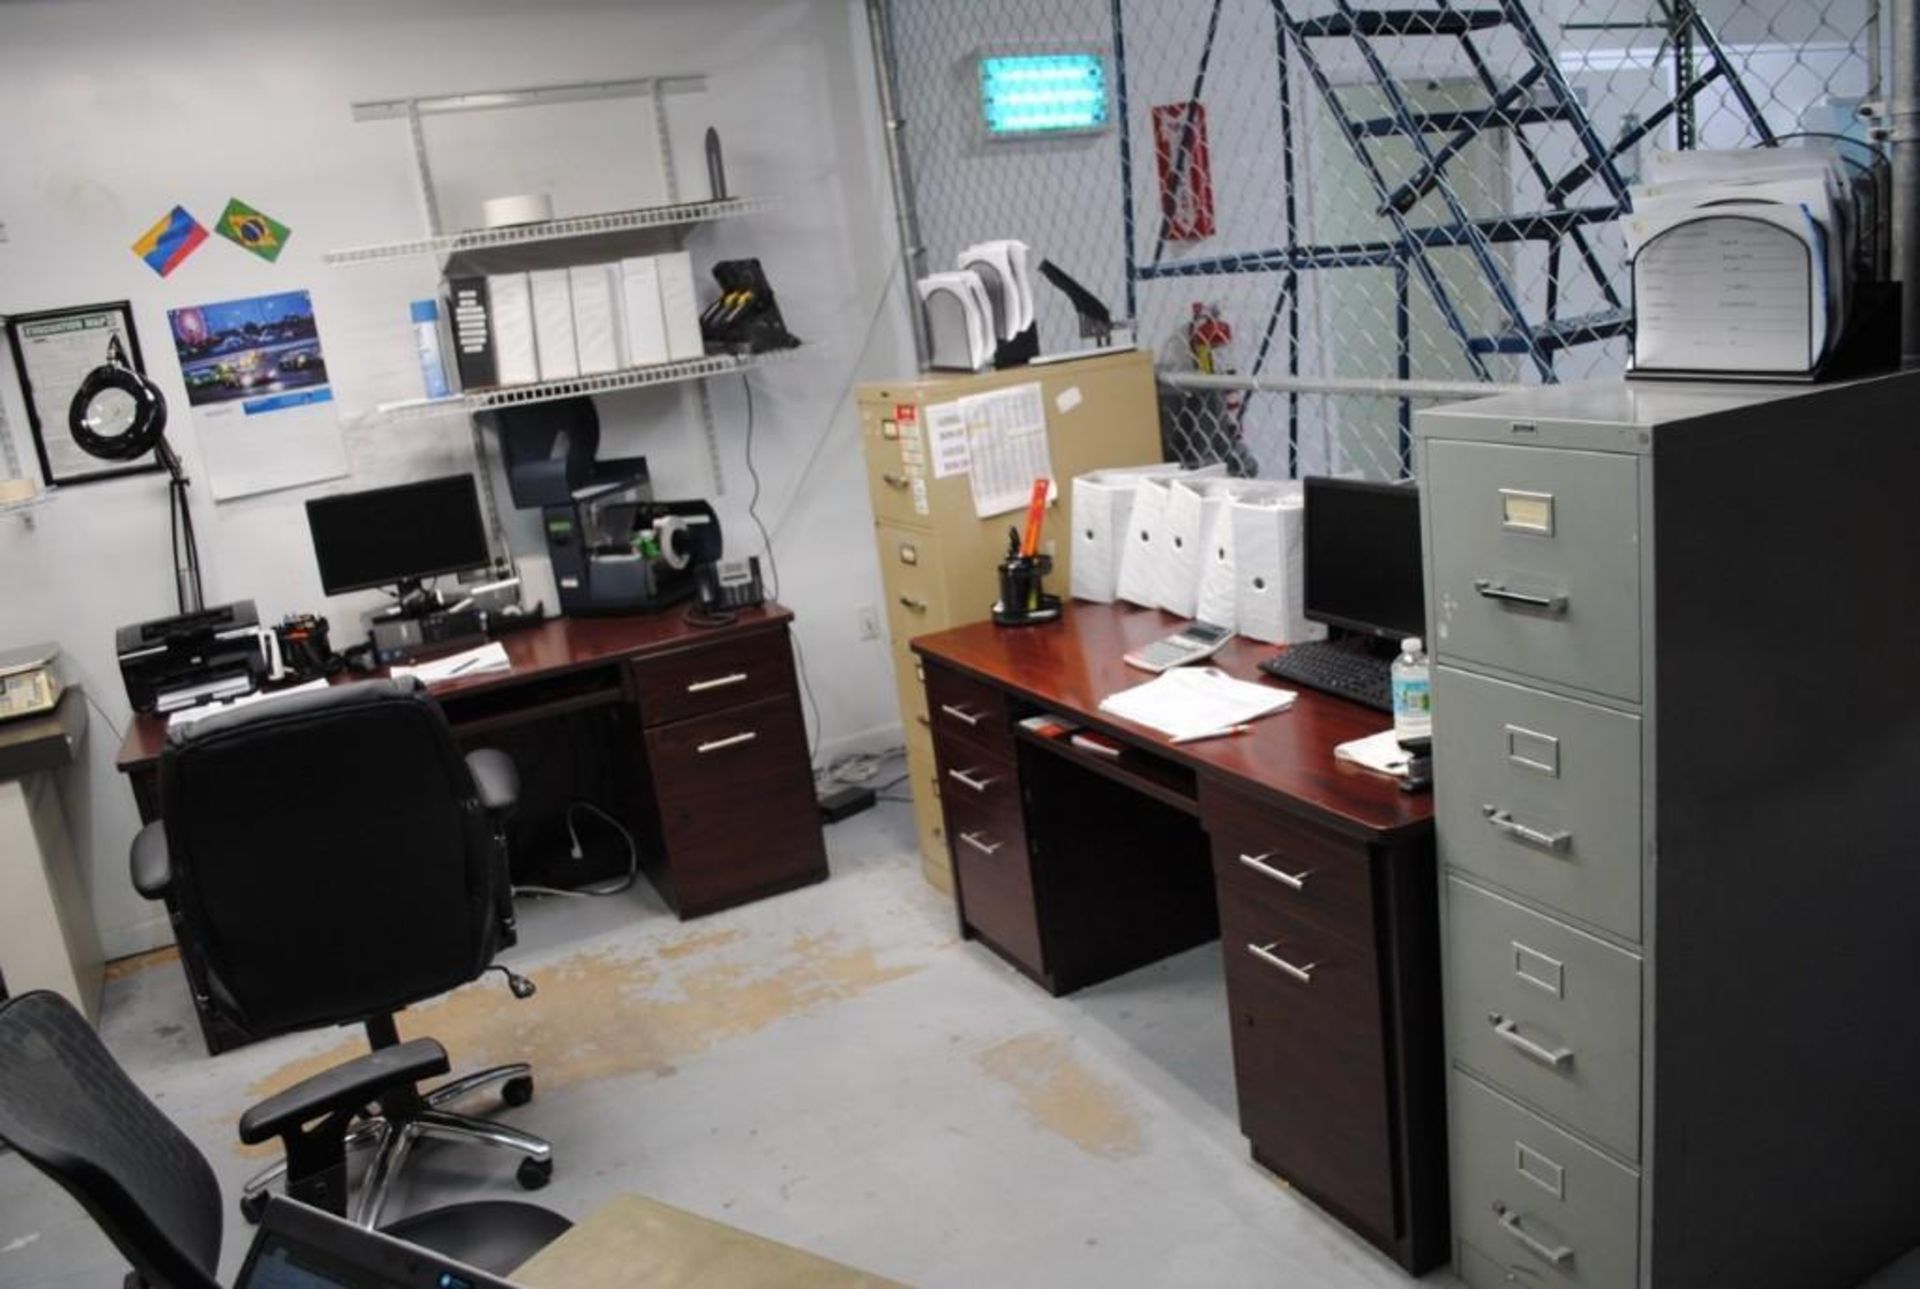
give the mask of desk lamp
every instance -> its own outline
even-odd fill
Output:
[[[187,494],[188,484],[180,459],[165,437],[168,404],[158,387],[130,364],[118,335],[110,338],[107,361],[87,374],[76,391],[69,408],[68,426],[75,443],[90,455],[107,461],[128,462],[152,452],[169,475],[171,533],[178,607],[182,614],[199,612],[204,601],[198,551]]]

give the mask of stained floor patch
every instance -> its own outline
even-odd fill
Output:
[[[848,945],[838,935],[796,936],[779,953],[753,963],[679,964],[699,949],[715,949],[741,935],[715,931],[697,948],[688,947],[698,935],[673,943],[649,957],[624,957],[609,953],[580,953],[530,972],[539,989],[536,997],[520,1002],[496,982],[481,982],[399,1014],[401,1038],[434,1037],[447,1048],[457,1072],[515,1061],[531,1061],[543,1090],[628,1074],[672,1075],[682,1061],[727,1040],[758,1032],[782,1018],[857,996],[922,970],[918,964],[882,964],[870,945]],[[284,1066],[249,1086],[248,1096],[261,1099],[366,1051],[363,1042],[350,1041]]]
[[[987,1075],[1017,1091],[1025,1111],[1038,1126],[1068,1140],[1089,1154],[1108,1159],[1124,1159],[1140,1154],[1142,1147],[1140,1120],[1123,1092],[1091,1072],[1074,1057],[1070,1038],[1036,1030],[1001,1042],[978,1054],[975,1060]]]

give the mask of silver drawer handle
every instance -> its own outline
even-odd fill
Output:
[[[1560,1068],[1570,1063],[1576,1053],[1570,1048],[1549,1049],[1527,1038],[1518,1032],[1518,1022],[1495,1013],[1490,1013],[1488,1019],[1497,1036],[1524,1055],[1551,1068]]]
[[[1563,853],[1569,849],[1571,841],[1571,833],[1564,830],[1549,833],[1520,823],[1513,818],[1512,814],[1491,804],[1483,804],[1483,814],[1491,825],[1512,839],[1556,853]]]
[[[743,683],[749,679],[748,673],[734,673],[727,676],[691,683],[686,686],[686,693],[699,693]]]
[[[903,476],[886,471],[882,476],[883,482],[888,486],[897,490],[904,490],[909,487],[910,481]]]
[[[1005,846],[1005,842],[987,843],[982,841],[973,833],[961,832],[960,839],[984,856],[992,856]]]
[[[912,612],[919,613],[926,613],[929,604],[923,599],[902,594],[899,598],[899,603],[905,608]]]
[[[1310,963],[1304,966],[1298,966],[1280,957],[1272,951],[1279,947],[1277,941],[1264,946],[1249,943],[1246,948],[1253,956],[1282,971],[1302,984],[1311,984],[1313,971],[1318,967],[1319,963]]]
[[[949,777],[976,792],[983,793],[987,792],[996,779],[991,777],[985,778],[977,778],[971,771],[951,770],[947,773]]]
[[[1566,613],[1569,598],[1565,593],[1551,592],[1542,593],[1516,590],[1483,577],[1474,580],[1474,588],[1483,597],[1512,605],[1540,610],[1555,615]]]
[[[981,714],[971,713],[962,708],[952,705],[942,704],[940,711],[972,727],[977,727],[985,717]]]
[[[1304,870],[1297,874],[1291,874],[1276,868],[1266,862],[1274,852],[1267,852],[1257,856],[1244,854],[1239,854],[1239,859],[1242,864],[1262,874],[1280,882],[1296,891],[1303,891],[1309,878],[1313,875],[1313,870]]]
[[[700,744],[696,748],[697,753],[705,754],[750,742],[757,738],[757,731],[747,731],[724,738]]]
[[[1522,1227],[1519,1213],[1508,1211],[1501,1214],[1498,1220],[1499,1226],[1511,1237],[1537,1256],[1556,1266],[1562,1266],[1573,1260],[1575,1250],[1567,1245],[1549,1246],[1528,1233]]]

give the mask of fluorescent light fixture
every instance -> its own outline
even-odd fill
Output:
[[[984,55],[980,57],[980,81],[983,118],[988,138],[1012,138],[1102,131],[1110,121],[1110,104],[1105,63],[1101,55],[1089,53],[1052,53],[1048,54]]]

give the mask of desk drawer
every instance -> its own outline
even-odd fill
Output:
[[[963,923],[1037,977],[1045,978],[1045,963],[1026,832],[1017,791],[992,799],[958,799],[951,793],[945,793],[945,822],[955,878],[955,891]]]
[[[1370,951],[1375,941],[1371,862],[1366,848],[1344,840],[1285,815],[1217,792],[1203,794],[1203,817],[1211,839],[1214,867],[1222,905],[1239,896],[1261,899],[1310,924]]]
[[[1233,1037],[1236,1085],[1242,1126],[1259,1156],[1296,1185],[1387,1240],[1399,1232],[1382,1007],[1374,954],[1253,899],[1222,900],[1220,918]]]
[[[633,672],[643,724],[652,727],[797,691],[791,648],[786,630],[779,630],[706,644],[658,657],[635,661]]]
[[[1587,1286],[1593,1289],[1620,1289],[1637,1284],[1639,1177],[1461,1072],[1450,1074],[1450,1131],[1456,1237],[1488,1256],[1473,1268],[1476,1274],[1491,1264],[1510,1264],[1517,1270],[1492,1283],[1469,1277],[1476,1289],[1492,1284]]]
[[[1441,860],[1588,923],[1635,941],[1641,937],[1641,721],[1637,717],[1442,666],[1435,672],[1436,810]]]
[[[1641,962],[1636,956],[1451,877],[1446,884],[1447,1029],[1454,1058],[1520,1098],[1629,1159],[1639,1159],[1641,1062]]]
[[[1015,753],[1005,695],[997,688],[946,668],[929,663],[925,668],[928,709],[936,741],[945,744],[957,739],[1010,764]]]
[[[1636,702],[1641,694],[1640,649],[1641,598],[1637,460],[1629,455],[1434,440],[1430,445],[1423,491],[1432,544],[1430,594],[1440,659],[1459,658]]]
[[[658,805],[674,906],[683,917],[710,911],[776,888],[826,876],[826,855],[810,768],[805,728],[795,698],[784,696],[646,731],[645,742]]]

